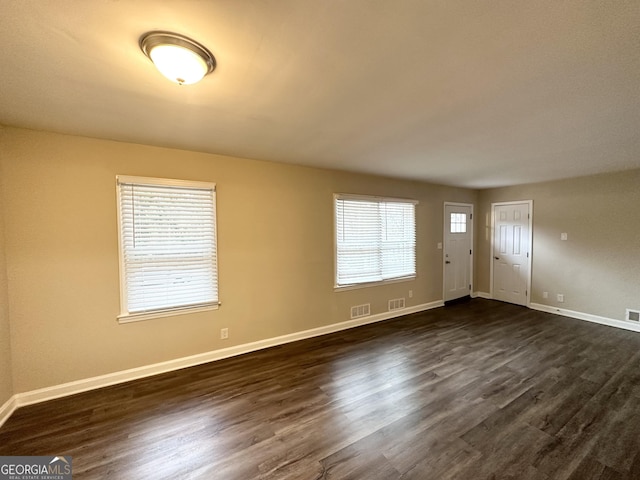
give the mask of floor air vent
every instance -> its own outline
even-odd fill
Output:
[[[640,324],[640,310],[636,310],[628,309],[626,311],[626,320],[628,321],[639,322]]]
[[[351,319],[363,317],[371,315],[370,314],[370,304],[361,304],[363,305],[352,306],[351,309]]]

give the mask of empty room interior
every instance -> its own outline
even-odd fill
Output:
[[[640,479],[640,5],[637,0],[587,1],[281,0],[214,1],[0,0],[0,340],[0,458],[50,455],[68,462],[75,479],[187,478],[192,479]]]

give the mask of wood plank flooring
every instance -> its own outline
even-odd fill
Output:
[[[18,409],[0,430],[0,455],[73,455],[74,479],[370,479],[496,479],[541,480],[640,479],[640,334],[574,320],[487,300],[476,300],[275,348]]]

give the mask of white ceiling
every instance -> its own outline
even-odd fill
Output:
[[[477,188],[524,183],[640,167],[640,0],[201,0],[0,0],[0,124],[281,162],[365,172]],[[151,30],[169,30],[187,35],[206,45],[215,54],[219,67],[199,84],[188,86],[173,85],[158,73],[137,46],[140,35]]]

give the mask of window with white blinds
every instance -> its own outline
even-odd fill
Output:
[[[417,201],[335,194],[336,248],[336,287],[340,287],[398,279],[416,277],[416,258],[415,207]]]
[[[197,309],[218,308],[218,294],[216,231],[216,197],[215,184],[210,183],[135,177],[117,176],[121,270],[121,310],[120,321],[128,321],[187,312]]]

